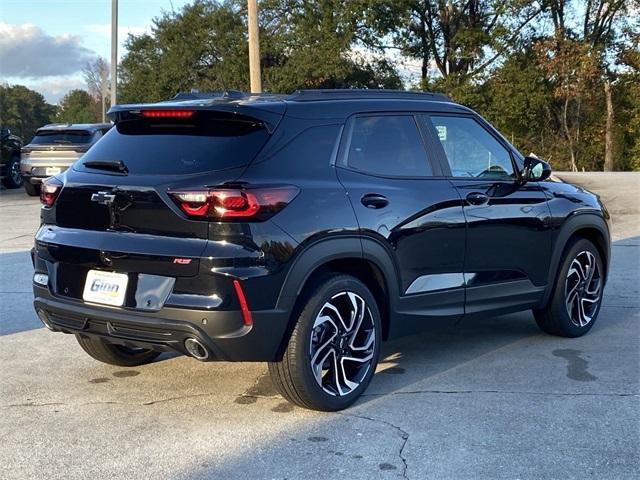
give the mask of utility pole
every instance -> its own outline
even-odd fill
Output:
[[[260,66],[259,35],[258,22],[258,13],[257,0],[248,0],[248,31],[249,53],[250,84],[252,93],[262,93]]]
[[[117,37],[118,15],[118,0],[112,0],[111,31],[111,64],[110,68],[111,84],[111,106],[117,105]]]

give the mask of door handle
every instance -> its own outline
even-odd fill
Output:
[[[486,204],[489,200],[489,196],[483,193],[477,192],[470,192],[466,197],[467,202],[472,205],[481,205]]]
[[[361,197],[361,202],[365,207],[373,209],[378,209],[386,207],[389,203],[389,200],[385,196],[377,194],[366,194]]]

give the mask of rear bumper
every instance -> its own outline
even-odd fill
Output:
[[[55,167],[59,169],[61,173],[67,170],[73,162],[53,162],[49,163],[43,162],[29,162],[22,159],[20,170],[21,175],[25,181],[29,181],[33,184],[39,183],[44,179],[53,175],[47,173],[47,168]]]
[[[132,347],[150,348],[162,351],[173,351],[188,355],[184,345],[186,338],[197,338],[209,351],[211,360],[242,361],[272,361],[277,360],[288,323],[288,316],[286,312],[273,310],[252,312],[253,325],[244,326],[240,311],[213,311],[166,307],[156,312],[143,312],[121,308],[103,307],[52,295],[48,288],[34,284],[34,306],[40,317],[44,313],[47,326],[54,331],[66,333],[101,337],[111,342]]]
[[[38,185],[42,183],[42,181],[46,179],[48,177],[34,177],[36,176],[22,174],[22,177],[24,182],[28,182],[34,185]]]

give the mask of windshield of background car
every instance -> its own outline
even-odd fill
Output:
[[[87,131],[73,130],[67,130],[63,131],[57,130],[53,130],[49,131],[45,130],[40,130],[36,135],[31,142],[31,145],[54,144],[82,144],[89,143],[92,137],[92,133]]]

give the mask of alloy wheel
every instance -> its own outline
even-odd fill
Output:
[[[579,327],[583,327],[590,323],[597,310],[601,297],[601,274],[594,254],[586,250],[578,253],[571,263],[567,275],[565,285],[565,303],[568,315],[571,319],[572,323]]]
[[[22,183],[22,178],[20,172],[20,162],[17,160],[15,160],[11,162],[10,166],[10,170],[9,174],[14,184],[19,185],[23,184]]]
[[[310,340],[311,370],[318,385],[327,393],[333,396],[346,396],[362,383],[370,369],[374,358],[376,339],[375,323],[370,309],[363,298],[353,292],[346,291],[335,295],[322,306],[315,320]]]

